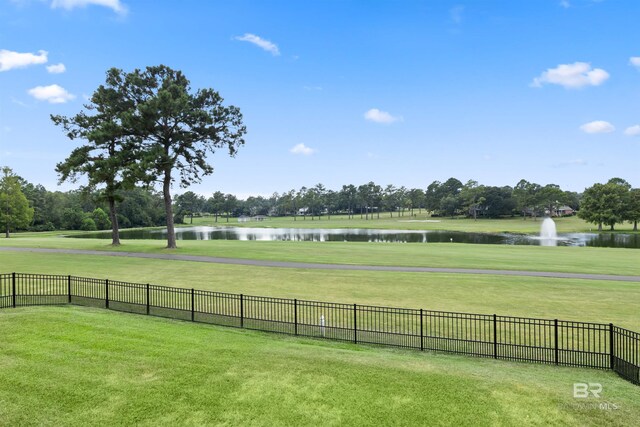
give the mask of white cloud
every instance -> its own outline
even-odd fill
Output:
[[[603,83],[609,78],[609,74],[605,70],[597,68],[592,70],[590,63],[580,62],[576,62],[572,64],[561,64],[554,68],[547,69],[540,76],[535,78],[531,84],[534,87],[542,87],[543,84],[555,84],[560,85],[566,88],[580,88],[586,86],[597,86]]]
[[[615,128],[610,122],[598,120],[581,125],[580,128],[583,132],[591,134],[606,133],[610,133],[615,131]]]
[[[316,152],[316,150],[306,146],[305,144],[301,143],[300,143],[291,148],[290,152],[294,154],[310,155]]]
[[[62,63],[58,63],[60,64],[55,64],[47,66],[46,68],[49,73],[55,74],[64,73],[66,70],[66,66]]]
[[[251,43],[259,47],[275,56],[279,56],[280,52],[278,46],[271,42],[253,34],[246,33],[242,36],[237,36],[234,38],[235,40],[244,41]]]
[[[22,107],[28,108],[30,106],[20,100],[17,99],[13,97],[11,98],[11,102]]]
[[[389,124],[393,123],[397,121],[401,121],[403,120],[401,116],[392,116],[389,112],[382,111],[376,108],[372,108],[364,114],[364,119],[378,123]]]
[[[460,5],[455,6],[449,10],[451,19],[454,23],[458,25],[462,23],[463,18],[464,6]]]
[[[68,92],[63,88],[56,84],[46,86],[38,86],[27,91],[29,94],[38,100],[45,101],[56,104],[59,103],[65,103],[75,98],[75,95],[73,95]]]
[[[570,8],[571,6],[569,0],[561,0],[559,4],[560,4],[560,6],[566,9]]]
[[[630,59],[629,61],[631,65],[639,69],[640,69],[640,57],[630,57]]]
[[[552,165],[555,168],[563,168],[575,166],[587,166],[588,162],[583,159],[579,158],[577,159],[571,160],[563,162],[562,162]]]
[[[640,125],[635,125],[627,128],[624,132],[625,135],[632,136],[640,136]]]
[[[89,5],[94,5],[106,7],[111,9],[115,12],[121,15],[125,15],[128,11],[126,6],[119,0],[52,0],[51,4],[51,8],[60,8],[64,9],[69,10],[80,7],[80,8],[85,7]]]
[[[2,49],[0,52],[0,72],[18,68],[24,68],[33,65],[46,63],[48,59],[47,57],[48,53],[43,50],[38,51],[38,54],[26,53],[21,53]]]

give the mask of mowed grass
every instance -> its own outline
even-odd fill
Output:
[[[640,425],[640,389],[607,371],[557,367],[456,356],[385,349],[302,339],[77,307],[38,307],[0,310],[2,337],[0,356],[0,425],[141,425],[145,426],[176,425],[297,425],[403,425],[512,426],[516,425],[619,426]],[[604,387],[601,399],[574,399],[572,391],[575,382],[601,383]]]
[[[109,240],[64,238],[53,235],[42,236],[32,233],[23,235],[19,234],[9,239],[0,239],[0,246],[71,249],[192,255],[264,260],[341,264],[494,269],[628,275],[640,275],[640,251],[632,249],[582,247],[554,247],[441,243],[427,244],[413,243],[408,244],[392,243],[250,241],[228,241],[222,240],[200,241],[179,241],[177,250],[165,250],[166,242],[159,240],[124,240],[120,247],[112,247]]]
[[[219,291],[252,295],[389,306],[463,312],[563,319],[609,323],[639,331],[640,283],[631,282],[482,275],[321,270],[259,267],[131,258],[119,258],[91,255],[42,254],[1,251],[0,256],[0,271],[71,275]]]

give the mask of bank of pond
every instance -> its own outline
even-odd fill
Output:
[[[176,229],[176,238],[180,240],[229,240],[252,241],[302,241],[325,242],[381,242],[404,243],[434,243],[447,242],[473,244],[532,245],[554,246],[584,246],[640,249],[640,234],[608,233],[561,233],[555,238],[542,238],[538,236],[512,233],[484,233],[432,230],[395,230],[373,229],[338,229],[268,228],[221,227],[197,226],[199,227],[185,227]],[[133,239],[166,240],[166,229],[127,229],[119,231],[122,240]],[[68,237],[78,238],[111,239],[111,231],[72,234]]]

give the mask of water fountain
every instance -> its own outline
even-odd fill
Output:
[[[557,242],[558,240],[555,222],[550,217],[546,217],[542,223],[540,231],[540,246],[557,246]]]

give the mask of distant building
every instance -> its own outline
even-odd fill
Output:
[[[575,210],[568,206],[562,206],[558,208],[555,211],[556,216],[568,216],[573,215],[575,214]]]
[[[243,215],[239,217],[238,218],[238,222],[242,223],[247,222],[253,222],[255,221],[260,222],[265,220],[269,217],[264,215],[249,216]]]

